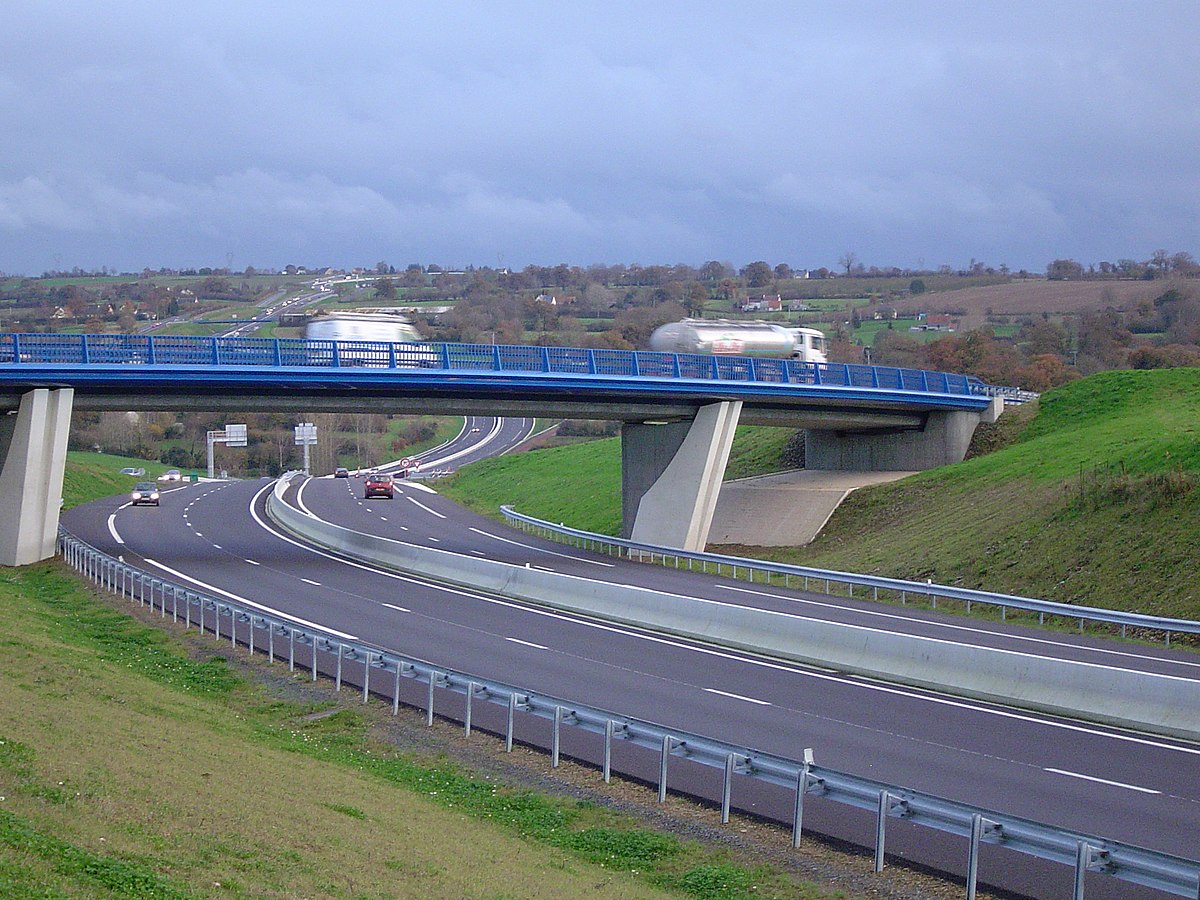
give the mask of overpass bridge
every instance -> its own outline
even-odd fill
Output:
[[[624,533],[634,539],[687,549],[703,549],[737,423],[761,424],[806,429],[806,457],[809,468],[852,470],[919,470],[962,460],[977,423],[996,420],[1008,391],[962,375],[917,370],[790,360],[557,347],[131,335],[0,334],[0,499],[0,565],[24,564],[53,555],[71,410],[365,411],[369,412],[587,418],[622,421],[622,493]]]

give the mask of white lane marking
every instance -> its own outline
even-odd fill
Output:
[[[387,608],[398,611],[405,612],[411,612],[411,610],[407,608],[400,606],[383,602],[381,602],[381,605]]]
[[[513,637],[506,637],[505,640],[507,641],[541,650],[550,650],[547,646],[542,645],[532,642]]]
[[[212,546],[216,549],[224,549],[219,545],[214,543]]]
[[[420,508],[442,519],[446,519],[447,516],[430,508],[414,498],[410,497],[407,497],[408,500]]]
[[[389,518],[382,516],[380,517],[381,521],[387,522]]]
[[[300,580],[311,585],[316,586],[321,586],[319,582],[306,578],[301,577]]]
[[[772,706],[770,702],[713,688],[704,688],[706,692],[759,705]]]
[[[265,523],[253,507],[259,497],[274,486],[269,483],[250,500],[249,511],[255,522],[271,535],[302,550],[338,563],[383,577],[425,587],[436,587],[441,592],[516,610],[532,615],[569,622],[589,628],[756,667],[837,683],[870,691],[1030,724],[1110,739],[1143,746],[1200,756],[1200,746],[1176,745],[1139,733],[1108,731],[1063,720],[1045,719],[999,706],[982,706],[966,700],[932,694],[920,693],[912,689],[845,676],[824,668],[805,668],[750,655],[742,655],[697,644],[692,644],[601,622],[562,614],[516,602],[440,585],[341,558],[286,536]]]
[[[1045,766],[1044,771],[1065,776],[1127,789],[1143,793],[1158,795],[1162,793],[1161,791],[1121,782],[1109,780],[1097,777],[1065,770]]]
[[[125,542],[116,529],[115,520],[116,512],[115,512],[109,516],[107,522],[109,532],[117,543],[124,545]],[[120,506],[117,511],[126,508],[129,504],[127,503]]]
[[[487,532],[471,526],[468,530],[478,535],[526,549],[575,561],[610,568],[616,564],[587,559],[542,548]]]
[[[483,557],[487,555],[481,551],[472,548],[470,551],[471,553],[481,557]]]
[[[436,537],[430,536],[428,540],[435,543],[440,543],[441,541],[440,539]]]
[[[244,561],[249,564],[256,566],[262,565],[260,563],[254,560],[250,559],[245,559]]]
[[[1065,645],[1060,642],[1017,633],[999,632],[966,625],[915,618],[895,613],[846,607],[839,604],[781,595],[767,591],[724,584],[717,585],[726,590],[840,611],[849,611],[885,619],[897,620],[908,623],[919,623],[949,630],[992,637],[998,636],[1029,643],[1051,645],[1055,647],[1069,646],[1101,654],[1200,668],[1200,662],[1172,659],[1124,651],[1075,644]]]
[[[143,557],[145,562],[158,568],[177,578],[194,584],[206,590],[280,617],[309,627],[320,628],[334,635],[351,640],[358,640],[357,636],[350,634],[292,615],[232,593],[187,575],[150,558]]]
[[[402,531],[407,531],[409,530],[407,526],[405,526],[401,525],[400,527]]]
[[[203,537],[202,533],[193,529],[194,533],[199,537]]]

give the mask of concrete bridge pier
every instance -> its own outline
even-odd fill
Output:
[[[990,406],[981,411],[928,411],[919,428],[878,429],[858,431],[809,428],[805,436],[805,469],[848,471],[919,471],[963,461],[976,428],[981,423],[994,423],[1003,411],[1004,399],[995,396]]]
[[[742,406],[742,401],[723,401],[700,408],[694,419],[675,422],[625,423],[622,429],[622,534],[635,540],[686,550],[704,550]]]
[[[24,565],[54,556],[61,503],[65,464],[74,391],[70,388],[53,389],[39,388],[22,395],[18,409],[0,416],[0,566]]]

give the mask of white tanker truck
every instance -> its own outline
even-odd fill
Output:
[[[665,324],[654,331],[650,337],[651,349],[663,352],[701,354],[761,356],[798,359],[807,362],[826,362],[827,338],[817,329],[801,327],[790,327],[759,321],[685,319],[679,322]]]
[[[338,350],[339,364],[355,366],[388,366],[393,358],[396,366],[407,367],[437,366],[440,358],[436,350],[422,343],[423,339],[415,327],[403,316],[383,313],[347,312],[332,313],[315,317],[305,326],[305,339],[311,342],[343,341]],[[394,347],[390,354],[384,349],[373,344],[412,344],[417,346]],[[314,347],[312,352],[322,359],[330,352]]]

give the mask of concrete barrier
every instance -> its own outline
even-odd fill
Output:
[[[956,694],[1192,739],[1200,738],[1200,681],[1011,651],[958,644],[950,641],[891,632],[598,581],[471,557],[354,531],[322,521],[292,507],[282,499],[287,484],[281,480],[267,500],[270,518],[294,535],[358,560],[487,592],[720,645]]]

